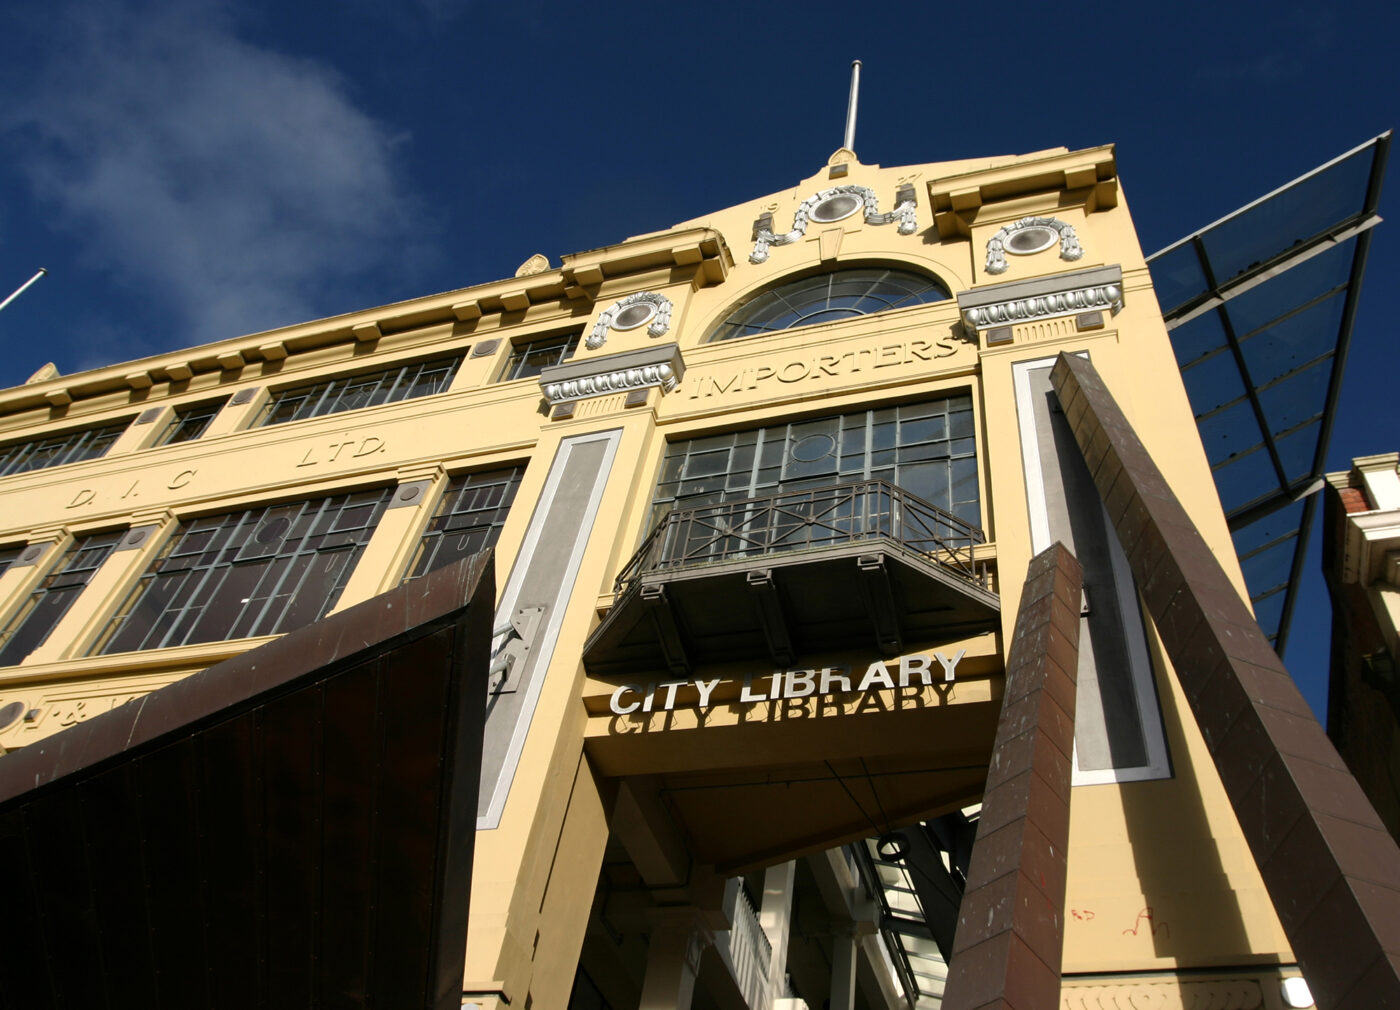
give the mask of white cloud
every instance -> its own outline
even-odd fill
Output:
[[[224,9],[201,2],[85,5],[67,14],[59,46],[46,53],[34,94],[4,117],[6,126],[24,130],[23,167],[40,197],[54,205],[63,224],[84,237],[91,259],[132,290],[175,313],[190,343],[221,338],[351,307],[340,301],[363,274],[390,259],[414,231],[416,207],[398,176],[395,149],[403,139],[355,106],[345,81],[327,66],[260,47],[242,39]]]

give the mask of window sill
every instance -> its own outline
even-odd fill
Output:
[[[44,683],[68,680],[118,677],[182,669],[195,672],[272,641],[281,636],[272,635],[133,652],[94,656],[83,656],[52,662],[0,668],[0,684],[7,687],[27,683]]]

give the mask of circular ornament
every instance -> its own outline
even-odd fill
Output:
[[[809,220],[818,223],[834,223],[849,217],[863,208],[863,200],[856,194],[841,192],[823,199],[814,206],[809,213]]]
[[[255,542],[261,545],[268,545],[280,542],[285,537],[290,525],[290,520],[284,516],[276,516],[264,522],[254,535]]]
[[[818,433],[803,437],[794,444],[791,449],[791,455],[794,460],[801,462],[814,462],[833,454],[835,449],[835,440],[830,434]]]
[[[21,718],[27,709],[23,701],[14,701],[0,708],[0,730],[7,729]]]
[[[655,317],[658,311],[658,307],[655,303],[639,301],[629,305],[617,312],[611,323],[611,329],[618,331],[629,331],[647,324]]]
[[[1004,242],[1004,247],[1007,252],[1017,255],[1031,255],[1042,251],[1051,247],[1060,241],[1060,234],[1052,228],[1036,225],[1018,229],[1007,237]]]

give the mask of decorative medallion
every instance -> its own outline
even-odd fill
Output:
[[[591,350],[605,345],[609,329],[621,332],[635,329],[648,324],[647,331],[651,337],[661,337],[668,331],[672,308],[671,302],[663,295],[652,292],[640,292],[625,297],[600,314],[598,320],[585,341],[585,346]]]
[[[515,273],[516,277],[529,276],[545,272],[551,268],[548,259],[542,254],[536,253],[522,263]]]
[[[913,234],[917,227],[915,190],[911,184],[901,184],[896,191],[894,210],[881,214],[878,209],[878,201],[874,191],[867,187],[855,185],[844,185],[822,190],[805,200],[797,209],[791,230],[783,235],[776,235],[772,229],[772,216],[766,213],[756,222],[754,232],[754,248],[749,258],[751,263],[758,264],[767,261],[770,246],[790,244],[799,241],[805,234],[809,221],[824,225],[841,221],[863,210],[865,224],[885,225],[898,220],[898,233],[904,235]]]
[[[1073,226],[1052,217],[1027,216],[1002,228],[988,241],[985,269],[989,274],[1002,274],[1009,268],[1004,254],[1031,255],[1040,252],[1059,242],[1061,260],[1077,261],[1084,255]]]

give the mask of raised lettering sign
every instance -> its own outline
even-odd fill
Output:
[[[738,701],[742,704],[881,689],[907,688],[914,682],[921,686],[932,686],[934,660],[938,662],[944,683],[954,682],[956,668],[966,652],[960,649],[954,656],[915,654],[902,657],[896,662],[877,661],[870,663],[856,685],[850,667],[841,666],[795,669],[759,676],[757,685],[753,673],[744,676]],[[698,708],[708,708],[721,677],[709,680],[670,680],[643,684],[629,683],[618,686],[610,695],[609,705],[614,715],[673,710],[678,690],[693,683],[699,696]]]

